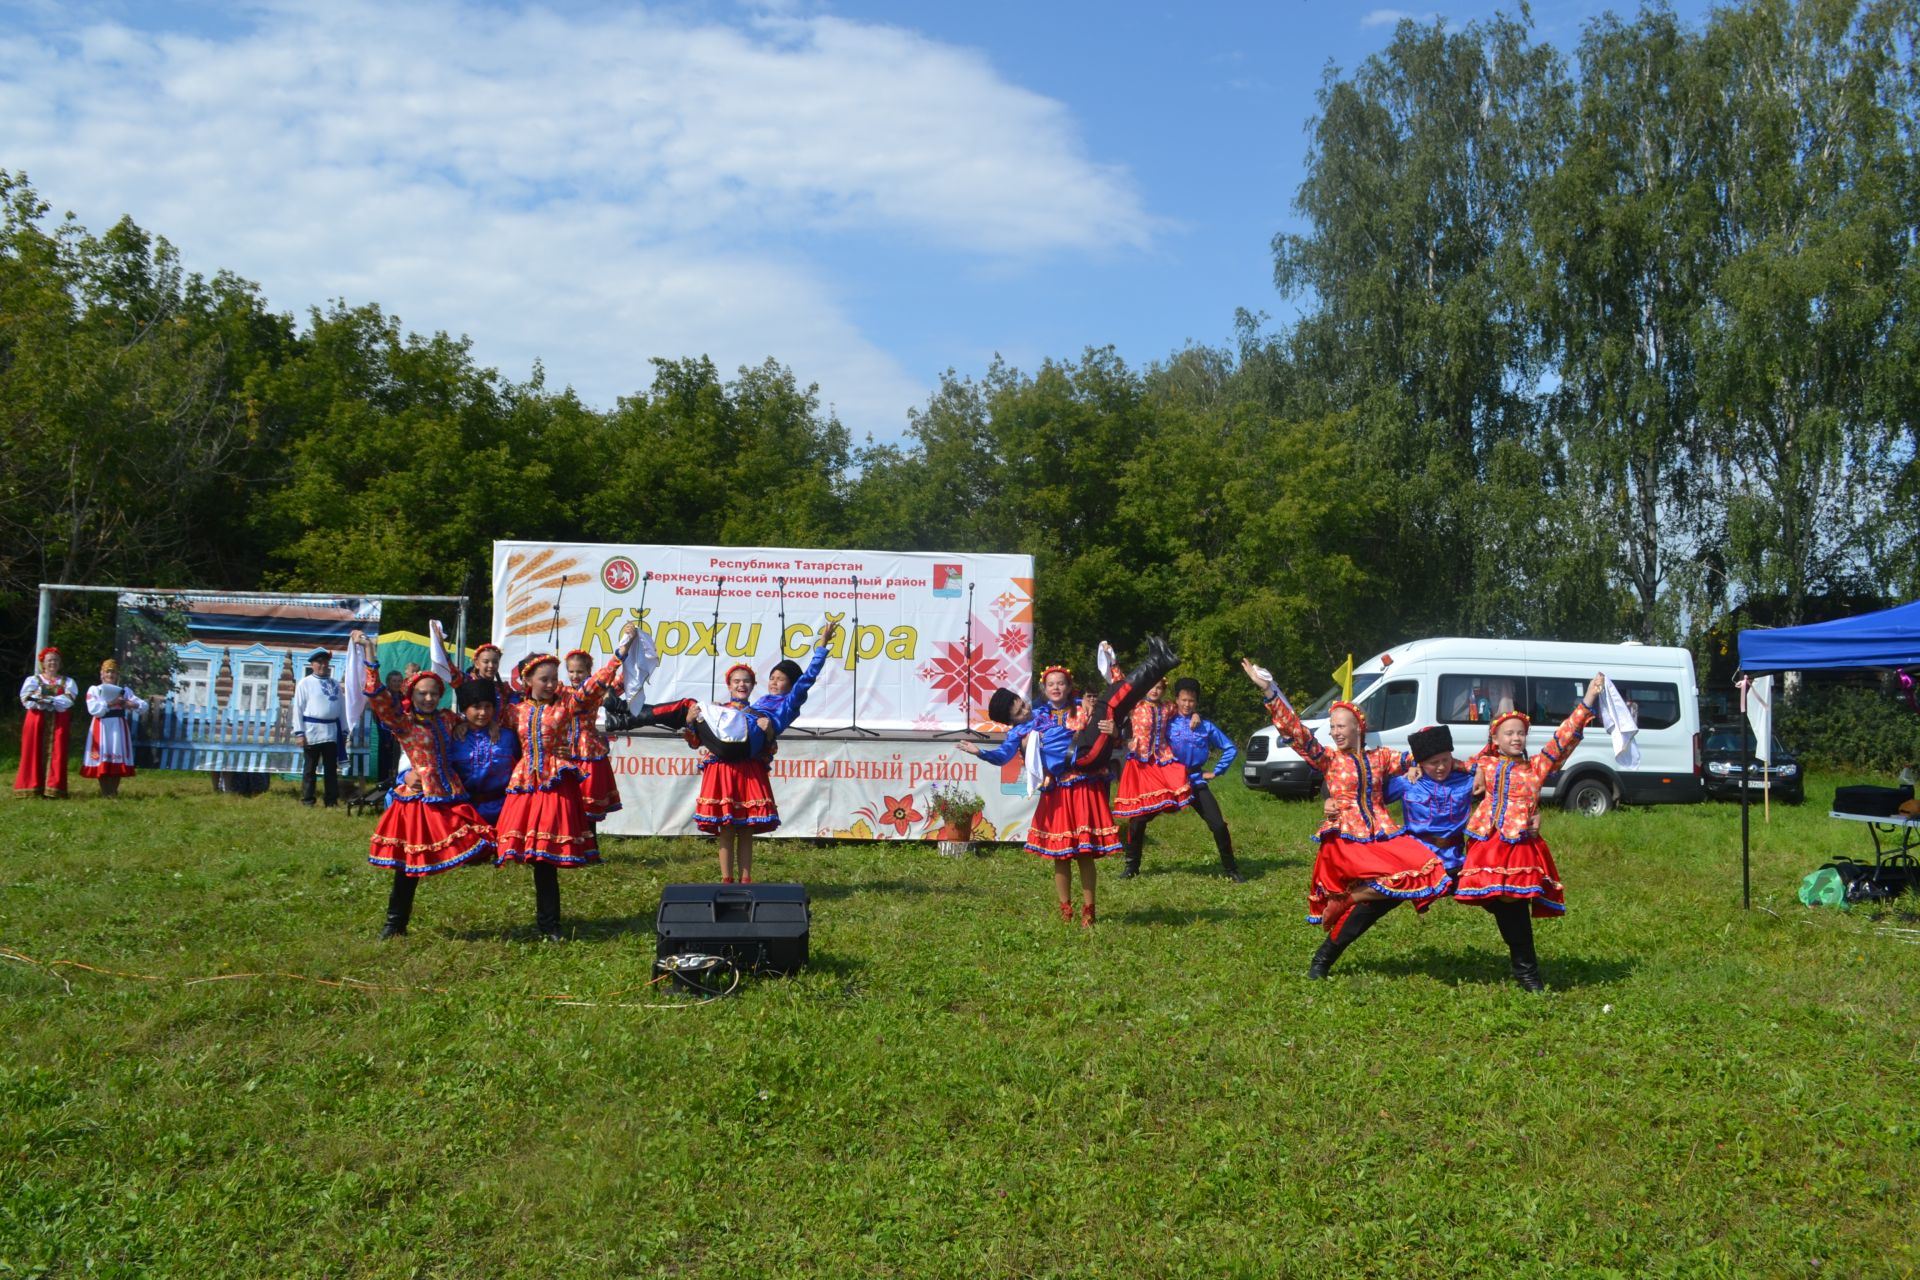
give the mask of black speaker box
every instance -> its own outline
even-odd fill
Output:
[[[1837,787],[1834,808],[1836,812],[1859,816],[1892,817],[1902,803],[1913,798],[1913,787],[1890,787],[1866,785]]]
[[[656,918],[657,958],[686,953],[726,955],[742,967],[777,973],[790,973],[807,964],[810,926],[810,904],[803,884],[753,883],[745,884],[671,884],[664,887]]]

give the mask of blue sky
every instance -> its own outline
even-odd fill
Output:
[[[858,437],[896,438],[945,368],[977,375],[997,352],[1021,368],[1109,343],[1136,364],[1230,336],[1235,308],[1291,315],[1271,284],[1270,236],[1295,225],[1290,207],[1325,66],[1352,67],[1390,40],[1396,14],[1461,24],[1497,11],[1492,3],[1401,10],[1307,3],[883,4],[553,4],[280,0],[240,5],[0,0],[0,167],[27,172],[48,202],[100,230],[124,213],[176,243],[193,269],[229,268],[259,282],[274,308],[299,313],[333,298],[384,304],[411,328],[468,333],[481,361],[522,379],[535,359],[597,406],[646,386],[648,356],[710,353],[725,370],[774,355],[820,389]],[[1600,2],[1549,0],[1532,5],[1537,35],[1570,53]],[[1698,22],[1706,4],[1673,6]]]

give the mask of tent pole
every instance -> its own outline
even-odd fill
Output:
[[[1753,757],[1753,738],[1751,724],[1745,715],[1745,693],[1743,689],[1742,704],[1742,724],[1743,762],[1740,785],[1742,846],[1742,883],[1743,909],[1751,910],[1750,884],[1750,797],[1748,785]]]

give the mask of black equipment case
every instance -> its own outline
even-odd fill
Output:
[[[1868,785],[1852,785],[1837,788],[1834,804],[1835,812],[1859,816],[1892,817],[1902,803],[1913,798],[1913,788],[1905,786],[1899,788]]]
[[[783,974],[793,972],[807,964],[810,926],[809,898],[803,884],[752,883],[746,884],[670,884],[664,887],[656,918],[657,958],[686,953],[726,955],[742,967]]]

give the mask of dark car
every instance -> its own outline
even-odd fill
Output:
[[[1703,777],[1706,795],[1711,798],[1738,800],[1746,773],[1743,753],[1747,735],[1744,725],[1717,725],[1705,733],[1702,749]],[[1750,786],[1753,797],[1758,800],[1762,781],[1770,780],[1772,797],[1788,804],[1800,804],[1804,798],[1804,777],[1797,759],[1774,738],[1771,767],[1765,766],[1756,758],[1753,762]]]

